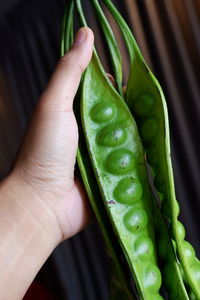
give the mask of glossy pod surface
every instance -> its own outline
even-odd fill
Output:
[[[140,299],[163,299],[159,294],[161,279],[160,273],[156,265],[155,243],[153,233],[153,217],[151,211],[151,202],[143,154],[143,148],[148,162],[152,169],[154,178],[154,184],[162,201],[162,212],[172,228],[170,239],[158,207],[154,207],[157,250],[163,277],[163,282],[168,292],[168,299],[175,300],[200,299],[200,264],[191,245],[185,239],[185,230],[182,224],[178,221],[179,207],[175,194],[170,154],[168,117],[166,104],[160,85],[146,65],[135,40],[129,28],[115,8],[110,0],[103,0],[118,23],[122,31],[131,58],[131,70],[127,90],[126,101],[136,121],[139,131],[139,136],[132,116],[120,97],[108,82],[95,52],[94,57],[87,71],[83,81],[82,110],[82,122],[93,169],[90,173],[91,163],[87,163],[89,157],[84,143],[80,143],[78,154],[78,160],[84,183],[111,254],[115,262],[113,274],[117,274],[113,279],[111,299],[131,299],[131,295],[127,292],[125,280],[121,271],[113,245],[116,240],[109,233],[110,224],[105,223],[108,215],[128,261],[138,289]],[[95,9],[106,38],[119,91],[121,92],[121,58],[113,34],[97,0],[91,0]],[[71,13],[70,17],[66,19],[66,31],[69,37],[73,35]],[[71,9],[75,1],[80,13],[81,0],[71,0]],[[107,211],[106,215],[99,203],[102,197]],[[71,43],[70,37],[66,44],[62,42],[62,49]],[[183,280],[188,290],[188,296],[185,288]],[[125,282],[120,285],[120,279]],[[141,147],[140,136],[143,142]],[[81,11],[82,21],[84,17]],[[177,250],[178,260],[175,252]],[[101,193],[101,197],[97,196]]]
[[[145,63],[135,40],[128,26],[124,20],[110,0],[104,0],[104,2],[115,19],[119,26],[122,32],[130,57],[132,63],[127,95],[126,99],[129,106],[139,127],[144,149],[150,145],[152,146],[148,149],[148,162],[153,166],[157,166],[158,160],[162,164],[163,154],[159,159],[160,150],[159,135],[168,130],[168,118],[163,123],[163,115],[155,112],[158,102],[160,102],[160,95],[164,99],[160,86],[149,70]],[[163,260],[163,265],[167,265],[163,274],[164,278],[164,284],[166,283],[168,278],[170,278],[171,271],[173,271],[173,282],[177,282],[174,284],[168,285],[169,296],[174,295],[180,299],[189,299],[179,271],[177,258],[171,246],[170,240],[167,241],[168,233],[164,223],[162,223],[162,217],[159,219],[159,208],[157,208],[157,214],[155,211],[157,222],[155,228],[157,235],[157,243],[160,245],[157,247],[159,259]],[[157,170],[157,173],[155,170],[155,185],[160,193],[164,190],[165,180],[164,172],[158,172],[161,170]],[[164,110],[167,115],[167,111],[165,101],[163,101]],[[155,141],[157,137],[157,142],[158,148],[155,147]],[[161,199],[163,199],[163,194],[159,193]],[[168,248],[171,255],[167,255]],[[170,211],[169,205],[167,205],[167,210]],[[174,210],[178,210],[177,204]],[[191,257],[194,251],[190,251]],[[179,221],[178,225],[183,225]],[[169,134],[167,131],[166,133],[167,137]],[[165,169],[162,165],[162,171]],[[181,230],[183,226],[178,228]],[[166,272],[167,269],[170,272]]]
[[[117,86],[117,88],[121,96],[123,97],[122,86],[122,61],[119,49],[118,49],[114,34],[102,10],[98,0],[91,0],[91,4],[92,3],[97,15],[99,21],[103,30],[103,32],[106,32],[105,37],[107,43],[110,50],[110,58],[113,69],[113,71]]]
[[[77,154],[77,160],[79,168],[86,191],[92,207],[97,219],[99,225],[103,234],[107,251],[112,260],[115,272],[113,276],[114,283],[113,287],[115,291],[115,296],[120,293],[124,295],[127,300],[134,300],[135,298],[131,290],[123,269],[118,258],[118,252],[116,248],[116,243],[113,242],[114,240],[113,234],[106,214],[96,180],[94,178],[90,161],[85,142],[80,119],[80,96],[78,92],[75,99],[75,112],[80,134],[79,143]],[[73,41],[73,23],[74,1],[70,1],[66,9],[63,21],[63,25],[61,45],[61,56],[63,56],[69,49]],[[112,300],[112,294],[111,297]]]
[[[103,0],[116,20],[122,32],[127,46],[131,61],[131,69],[127,88],[126,101],[136,121],[140,134],[148,162],[152,168],[154,177],[154,184],[162,201],[162,209],[165,216],[170,220],[173,234],[172,237],[175,241],[178,256],[190,287],[198,299],[200,299],[200,283],[199,278],[200,264],[199,260],[195,257],[195,252],[192,246],[184,240],[183,236],[179,235],[180,223],[178,220],[179,208],[175,193],[173,174],[170,151],[170,145],[169,128],[168,115],[166,103],[162,90],[158,82],[147,66],[134,38],[128,26],[110,0]]]
[[[92,207],[97,219],[99,225],[103,234],[108,254],[112,259],[115,272],[112,279],[114,281],[114,285],[115,297],[120,293],[128,300],[134,300],[135,298],[132,293],[128,284],[127,278],[126,278],[119,260],[117,254],[113,236],[109,231],[110,225],[108,221],[107,216],[105,212],[105,207],[102,208],[103,203],[101,197],[96,181],[94,179],[94,175],[92,171],[92,167],[90,164],[90,159],[86,150],[86,146],[83,137],[79,141],[79,147],[77,157],[78,164],[84,184],[86,191],[90,201]],[[111,293],[111,300],[116,298],[112,298],[112,294]],[[80,131],[80,125],[79,128]]]
[[[189,298],[183,281],[181,272],[177,258],[175,252],[172,241],[170,237],[164,220],[157,203],[155,199],[152,199],[153,203],[154,218],[155,226],[156,245],[159,263],[162,275],[163,280],[163,284],[167,291],[169,299],[185,300],[189,300]]]
[[[163,213],[170,221],[173,234],[172,238],[175,240],[178,256],[188,281],[188,283],[198,299],[200,299],[200,281],[198,275],[200,271],[200,263],[195,257],[195,252],[193,247],[185,240],[183,235],[180,231],[183,226],[178,220],[179,210],[179,206],[175,194],[173,174],[171,161],[169,135],[168,114],[165,99],[159,84],[155,78],[140,57],[135,51],[135,58],[132,63],[131,72],[127,89],[126,101],[132,112],[137,123],[148,162],[152,168],[154,176],[154,184],[162,201],[162,209]]]
[[[98,183],[102,194],[103,199],[115,231],[125,252],[137,286],[142,299],[149,299],[158,296],[161,283],[161,277],[160,272],[157,266],[154,244],[150,192],[148,186],[146,171],[141,143],[135,123],[128,109],[123,101],[110,84],[98,63],[96,57],[94,56],[85,74],[83,85],[81,110],[82,108],[82,120],[89,152]]]

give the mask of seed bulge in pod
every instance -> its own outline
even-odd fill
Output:
[[[136,115],[141,117],[146,115],[153,109],[155,102],[155,100],[153,96],[149,94],[142,94],[138,96],[137,97],[134,101],[133,110]]]
[[[157,266],[149,264],[145,271],[144,285],[148,290],[152,292],[158,292],[161,286],[161,275],[159,270]]]
[[[193,262],[194,264],[195,256],[195,251],[191,244],[186,241],[183,241],[183,247],[184,255],[186,259],[188,264],[191,266],[192,266]]]
[[[111,104],[107,104],[103,102],[99,102],[91,109],[90,114],[92,120],[97,123],[102,123],[107,122],[113,119],[116,113],[116,108],[115,106]]]
[[[152,241],[149,237],[145,235],[141,235],[135,242],[134,248],[136,252],[137,257],[142,260],[144,261],[148,261],[152,256],[154,252],[154,246]]]
[[[138,180],[133,177],[130,176],[130,177],[123,178],[118,184],[114,191],[114,197],[116,200],[117,201],[124,204],[130,205],[137,201],[141,198],[142,194],[143,193],[141,184]]]
[[[195,280],[199,285],[200,287],[200,265],[199,261],[195,260],[195,261],[192,267],[191,268],[191,272],[192,270],[193,277]]]
[[[120,125],[109,125],[102,129],[97,136],[97,143],[100,145],[104,146],[113,147],[121,145],[125,141],[127,136],[126,131],[125,129],[120,127]]]
[[[158,130],[158,123],[156,119],[157,118],[148,118],[150,119],[146,119],[142,124],[140,130],[141,136],[145,143],[146,142],[151,142],[154,137],[155,137]]]
[[[128,173],[134,169],[135,162],[134,155],[131,151],[124,149],[119,149],[112,151],[108,156],[105,162],[105,169],[112,174],[117,175],[123,175]]]
[[[178,234],[181,239],[184,239],[185,237],[185,229],[183,225],[179,220],[177,223],[177,228]]]
[[[140,208],[134,208],[130,210],[129,210],[127,214],[124,217],[124,223],[126,227],[129,231],[136,232],[141,230],[147,226],[147,224],[148,220],[147,215],[144,209]]]
[[[152,146],[151,148],[147,150],[147,154],[146,155],[148,163],[152,166],[156,166],[158,163],[159,159],[158,152],[156,148]]]

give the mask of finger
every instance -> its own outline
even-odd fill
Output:
[[[91,59],[93,49],[94,37],[92,31],[88,28],[82,27],[76,35],[74,43],[70,51],[61,58],[53,75],[48,85],[46,90],[42,96],[42,101],[54,106],[62,108],[65,110],[72,109],[73,100],[79,84],[82,72],[83,72],[89,63]]]

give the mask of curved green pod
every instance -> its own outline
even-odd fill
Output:
[[[123,95],[122,86],[122,61],[119,49],[116,42],[115,37],[111,28],[102,10],[98,0],[91,0],[92,3],[96,12],[97,16],[103,30],[103,32],[106,32],[105,37],[108,47],[110,51],[110,57],[113,68],[114,74],[115,79],[117,84],[118,90],[121,96],[124,97]]]
[[[138,53],[140,53],[139,47],[138,46],[131,31],[129,27],[117,9],[114,5],[111,0],[103,0],[104,3],[107,7],[109,11],[116,21],[122,33],[124,40],[126,44],[127,48],[130,58],[131,63],[132,63],[135,55],[135,51]],[[133,50],[134,48],[134,52]]]
[[[135,122],[125,103],[109,82],[98,61],[95,55],[85,73],[82,90],[82,96],[81,111],[83,128],[92,164],[104,203],[116,234],[123,249],[135,280],[138,291],[141,299],[163,299],[159,294],[159,290],[161,285],[161,277],[160,272],[157,266],[153,229],[152,218],[151,195],[149,190],[142,147],[140,139]],[[148,251],[142,253],[139,249],[145,241],[149,241],[149,246]]]
[[[61,56],[62,56],[68,51],[72,44],[73,40],[73,19],[74,5],[74,1],[72,0],[70,0],[69,3],[66,8],[63,19],[62,23],[62,27],[61,46]]]
[[[161,240],[162,233],[164,236],[162,237],[161,249],[163,248],[162,243],[164,243],[166,247],[169,247],[169,253],[171,254],[166,256],[165,265],[165,270],[169,269],[169,265],[172,273],[173,275],[173,284],[167,288],[172,295],[176,295],[176,298],[181,299],[188,299],[188,297],[180,272],[178,265],[178,262],[170,241],[168,237],[168,243],[167,240],[168,232],[165,224],[163,223],[162,216],[160,216],[159,207],[156,208],[154,202],[154,210],[155,218],[158,224],[155,227],[156,232],[158,233],[158,236]],[[110,0],[104,0],[104,1],[111,13],[113,15],[120,27],[127,45],[132,63],[135,55],[139,54],[139,49],[136,43],[128,26],[123,19],[119,13],[113,5]],[[142,98],[147,102],[145,106],[142,100],[136,107],[138,113],[141,114],[142,110],[147,112],[151,107],[153,100],[150,98],[145,100],[146,95]],[[165,271],[163,275],[164,283],[167,282],[167,277],[169,278]],[[155,125],[153,124],[147,124],[147,129],[143,130],[146,131],[150,125]],[[159,247],[157,248],[157,253],[160,254]],[[174,287],[174,292],[173,290]]]
[[[135,298],[131,290],[127,279],[124,273],[123,268],[120,263],[118,256],[118,250],[116,246],[115,238],[110,230],[110,225],[105,211],[97,184],[94,177],[86,148],[84,137],[80,120],[80,97],[78,92],[75,101],[75,110],[76,118],[78,123],[80,139],[79,137],[79,144],[77,154],[77,160],[79,168],[86,191],[92,207],[96,217],[99,224],[104,238],[107,251],[109,255],[112,259],[114,270],[113,277],[113,281],[112,285],[115,292],[114,296],[115,298],[112,298],[112,293],[110,299],[115,299],[118,295],[123,295],[124,299],[130,300],[134,300]],[[74,1],[70,2],[65,12],[63,20],[62,28],[61,49],[61,56],[63,56],[69,49],[72,44],[73,40],[73,21],[74,5]]]
[[[127,99],[138,126],[147,159],[152,168],[154,177],[154,183],[162,200],[162,209],[164,214],[168,219],[173,230],[172,238],[175,240],[175,248],[177,252],[186,277],[186,285],[189,285],[192,290],[188,296],[192,299],[200,299],[198,291],[199,287],[200,273],[199,262],[195,256],[194,250],[191,245],[184,240],[185,236],[185,231],[183,226],[178,220],[179,208],[175,198],[172,169],[171,169],[169,138],[167,109],[162,91],[157,81],[146,65],[137,45],[130,30],[118,12],[116,19],[120,25],[130,54],[132,66],[127,91]],[[174,274],[173,281],[168,287],[170,299],[188,299],[178,266],[178,261],[172,248],[171,243],[166,243],[166,235],[161,232],[157,235],[161,238],[163,244],[168,245],[165,247],[158,247],[158,253],[165,257],[163,267],[164,271],[163,274],[164,281],[169,282],[171,272]],[[120,147],[126,142],[127,136],[124,129],[113,123],[108,126],[103,127],[97,135],[96,140],[98,147],[110,148]],[[122,176],[126,176],[126,170],[131,171],[134,167],[134,160],[131,160],[130,152],[124,151],[124,160],[121,160],[119,152],[114,151],[105,163],[107,167],[106,171],[116,178],[119,174],[118,173],[119,166],[125,164],[129,165],[128,169],[122,171]],[[129,206],[133,200],[133,195],[123,192],[131,189],[132,180],[126,178],[114,189],[113,196],[119,200],[117,204]],[[94,123],[99,123],[107,124],[112,116],[112,108],[105,109],[100,105],[97,106],[92,113]],[[141,254],[141,249],[145,249],[147,244],[150,256],[152,253],[151,240],[140,238],[134,245],[134,250],[139,253],[140,259],[145,258]],[[124,219],[124,223],[127,222],[126,226],[129,232],[134,228],[134,222],[130,224],[129,220],[133,210]],[[143,185],[137,185],[134,191],[138,198],[142,197],[143,189]],[[145,214],[140,211],[136,210],[137,215],[146,222]],[[162,224],[159,218],[155,218],[158,224],[154,227],[159,230]],[[111,38],[110,49],[116,50],[116,46]],[[112,2],[109,0],[103,0],[107,5],[112,8]],[[159,299],[159,295],[151,297],[149,293],[148,299]],[[109,205],[114,206],[115,199],[111,199]],[[104,24],[104,32],[106,28],[104,21],[101,15],[101,23]],[[98,0],[92,0],[97,6]],[[140,292],[140,281],[137,285]],[[99,62],[97,58],[96,63],[98,67]],[[119,143],[116,147],[116,139]],[[161,139],[161,143],[159,145],[159,139]],[[178,281],[177,285],[173,283]],[[145,295],[140,294],[142,298]],[[86,174],[87,180],[89,175]],[[172,199],[168,198],[172,195]],[[127,256],[126,248],[124,248]],[[93,151],[90,151],[91,156]],[[112,298],[115,299],[115,294]],[[132,86],[134,82],[134,89]],[[85,84],[84,78],[83,84]]]
[[[163,280],[163,284],[166,289],[168,293],[168,299],[171,300],[177,299],[178,300],[189,300],[188,294],[184,285],[180,268],[180,264],[178,261],[169,233],[164,220],[157,203],[156,199],[152,195],[155,228],[156,246],[159,264],[161,271]]]
[[[82,179],[88,196],[92,207],[102,232],[104,238],[107,251],[109,255],[112,259],[115,272],[113,273],[114,287],[116,292],[115,296],[120,293],[124,295],[125,299],[130,300],[134,300],[135,298],[133,294],[130,289],[129,285],[125,276],[121,265],[117,256],[116,246],[115,239],[109,229],[110,227],[107,216],[105,212],[105,208],[101,206],[103,205],[102,201],[98,186],[94,178],[94,175],[92,171],[92,167],[90,163],[90,159],[86,149],[86,147],[82,132],[80,130],[81,126],[79,123],[79,131],[83,136],[79,139],[79,146],[77,154],[77,160]],[[80,99],[77,100],[80,102]],[[112,300],[112,293],[111,298]]]
[[[171,223],[173,235],[172,238],[175,240],[178,256],[190,287],[198,299],[200,299],[200,262],[195,256],[194,248],[185,239],[184,228],[178,219],[179,211],[179,206],[176,199],[171,159],[170,148],[169,125],[167,107],[163,92],[158,82],[147,66],[141,53],[130,30],[123,19],[114,7],[110,0],[104,0],[104,2],[109,8],[119,25],[125,38],[129,52],[132,51],[131,58],[131,69],[127,88],[126,101],[134,116],[138,126],[148,162],[152,168],[154,177],[154,183],[162,200],[162,209],[165,216],[167,216]]]
[[[196,295],[197,299],[200,299],[200,278],[198,274],[200,274],[200,265],[199,261],[195,260],[195,253],[194,249],[185,239],[183,226],[178,219],[179,211],[179,206],[176,199],[172,167],[170,149],[169,126],[167,108],[164,96],[161,87],[140,56],[136,54],[131,67],[131,71],[127,88],[126,101],[134,115],[139,129],[148,162],[152,168],[154,177],[154,184],[159,193],[162,200],[162,209],[165,216],[170,220],[173,233],[172,237],[175,241],[177,249],[178,256],[191,288]]]

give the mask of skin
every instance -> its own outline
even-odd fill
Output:
[[[90,217],[90,212],[85,194],[79,181],[74,178],[74,167],[78,141],[78,129],[73,112],[73,100],[78,87],[81,75],[87,66],[91,58],[94,38],[91,30],[87,28],[82,28],[76,37],[75,42],[68,54],[61,58],[54,73],[35,110],[17,158],[13,171],[0,185],[0,263],[1,267],[0,278],[0,299],[22,299],[27,289],[44,262],[59,243],[75,234],[85,227]]]

